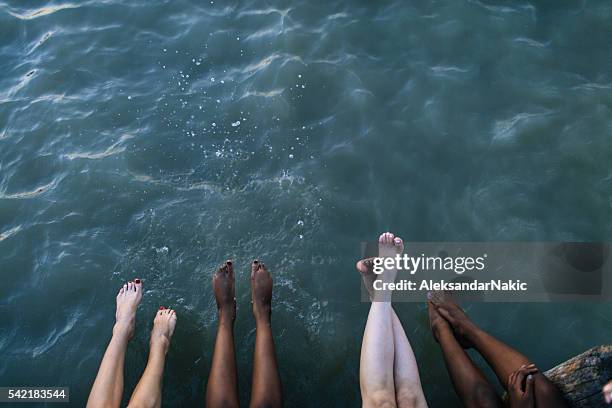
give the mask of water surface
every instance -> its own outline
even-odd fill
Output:
[[[145,365],[150,321],[159,304],[177,308],[179,321],[165,375],[164,406],[202,405],[215,332],[216,314],[210,279],[215,266],[231,256],[237,264],[238,315],[236,330],[241,401],[248,402],[255,332],[250,310],[248,264],[255,256],[267,262],[275,277],[274,328],[287,407],[359,406],[358,367],[361,337],[368,308],[360,303],[359,279],[354,266],[360,243],[390,228],[408,241],[610,240],[612,191],[611,178],[612,4],[605,1],[294,1],[81,1],[0,1],[0,365],[1,385],[70,385],[73,406],[83,406],[113,325],[115,292],[125,280],[140,276],[147,288],[126,362],[126,395],[132,390]],[[528,354],[543,370],[612,337],[610,304],[475,304],[467,309],[483,327]],[[403,304],[396,307],[419,361],[425,392],[433,408],[458,404],[422,305]]]

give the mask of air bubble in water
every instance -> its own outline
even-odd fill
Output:
[[[157,254],[160,254],[164,255],[168,254],[169,250],[170,249],[166,246],[162,246],[164,247],[156,248],[154,247],[155,250]]]

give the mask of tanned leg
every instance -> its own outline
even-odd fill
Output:
[[[237,376],[233,331],[236,312],[235,289],[235,280],[232,262],[228,260],[213,276],[213,286],[219,314],[219,321],[213,356],[212,364],[208,380],[206,392],[206,406],[210,408],[227,407],[239,407],[238,397]]]
[[[256,260],[251,264],[251,277],[253,312],[256,323],[256,335],[251,399],[250,408],[274,408],[282,406],[282,395],[281,384],[276,357],[271,325],[271,319],[272,279],[264,264]]]
[[[105,353],[87,402],[87,408],[102,407],[119,407],[122,398],[124,379],[124,362],[127,345],[134,333],[136,309],[142,297],[142,285],[140,279],[125,284],[120,290],[116,298],[117,307],[115,324],[112,337]]]
[[[482,373],[474,364],[455,337],[450,324],[440,315],[432,304],[428,302],[430,325],[435,339],[440,344],[447,369],[449,373],[455,389],[461,401],[466,408],[495,408],[503,406],[502,402],[495,390]]]
[[[530,360],[524,355],[485,332],[473,323],[449,294],[442,292],[435,292],[430,295],[430,300],[437,312],[449,322],[458,341],[463,344],[473,346],[485,359],[493,369],[502,385],[507,389],[509,376],[522,366],[527,366],[531,364]],[[533,375],[536,404],[539,408],[555,407],[568,407],[567,403],[558,389],[541,372]]]

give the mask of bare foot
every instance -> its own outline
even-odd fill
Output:
[[[369,294],[371,301],[373,298],[373,294],[374,290],[373,286],[374,282],[377,278],[377,275],[373,272],[374,264],[374,258],[368,258],[357,261],[356,268],[360,273],[362,277],[364,285]]]
[[[213,287],[217,305],[221,318],[229,318],[233,322],[236,316],[235,278],[233,268],[233,264],[231,260],[229,260],[217,270],[213,276]]]
[[[162,306],[154,318],[154,325],[151,334],[151,341],[150,339],[151,348],[158,347],[162,347],[165,354],[167,352],[176,324],[177,319],[176,312],[171,309],[167,309]]]
[[[379,238],[379,257],[394,257],[398,254],[402,253],[404,248],[402,239],[400,237],[396,237],[391,233],[382,233]],[[373,272],[374,264],[374,257],[363,259],[357,262],[356,269],[361,273],[362,278],[371,298],[373,294],[373,284],[378,276]]]
[[[132,338],[134,333],[136,310],[142,298],[142,284],[140,279],[136,279],[133,281],[129,281],[120,289],[116,299],[116,322],[113,331],[113,335],[125,336],[128,340]]]
[[[254,315],[257,322],[270,322],[271,306],[273,282],[270,274],[267,270],[264,264],[255,259],[251,266],[252,301]]]
[[[379,258],[395,258],[397,255],[402,253],[404,248],[402,239],[389,232],[387,232],[380,235],[378,243],[379,249]],[[392,283],[395,281],[397,274],[397,267],[387,268],[385,267],[383,272],[376,278],[379,279],[384,283]],[[387,302],[391,301],[392,295],[392,291],[384,289],[382,290],[376,290],[372,292],[372,299],[374,300]]]
[[[388,232],[380,235],[379,240],[379,257],[384,258],[395,258],[397,255],[402,253],[404,248],[402,239],[398,237],[395,237],[393,233]],[[382,273],[382,277],[385,282],[393,282],[397,274],[397,268],[391,268],[386,270]]]
[[[436,341],[439,342],[439,339],[442,334],[447,331],[452,332],[452,329],[450,325],[438,312],[435,307],[431,302],[427,302],[429,315],[430,326],[433,335]]]
[[[472,343],[470,340],[470,335],[474,333],[478,328],[469,318],[463,310],[458,305],[450,293],[440,291],[436,291],[428,294],[429,303],[433,305],[438,313],[451,325],[455,336],[461,345],[465,348],[472,348]]]

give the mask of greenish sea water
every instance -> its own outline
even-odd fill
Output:
[[[0,386],[50,385],[71,387],[71,406],[83,406],[114,323],[114,296],[124,280],[141,277],[146,289],[126,363],[126,398],[139,378],[146,361],[150,322],[159,304],[176,308],[179,319],[164,379],[164,406],[202,406],[216,327],[216,313],[210,275],[220,262],[233,257],[237,266],[237,353],[241,401],[248,402],[255,331],[250,309],[248,264],[255,256],[266,262],[275,277],[273,325],[287,407],[352,407],[360,405],[358,378],[359,354],[368,305],[360,302],[360,280],[354,269],[361,241],[375,239],[381,231],[392,230],[408,241],[580,241],[612,239],[612,51],[612,3],[605,1],[266,1],[60,1],[0,0]],[[544,370],[590,347],[612,340],[611,304],[472,304],[467,311],[486,329],[522,351]],[[432,408],[458,405],[438,348],[430,334],[424,305],[402,304],[396,307],[419,361],[425,392]]]

